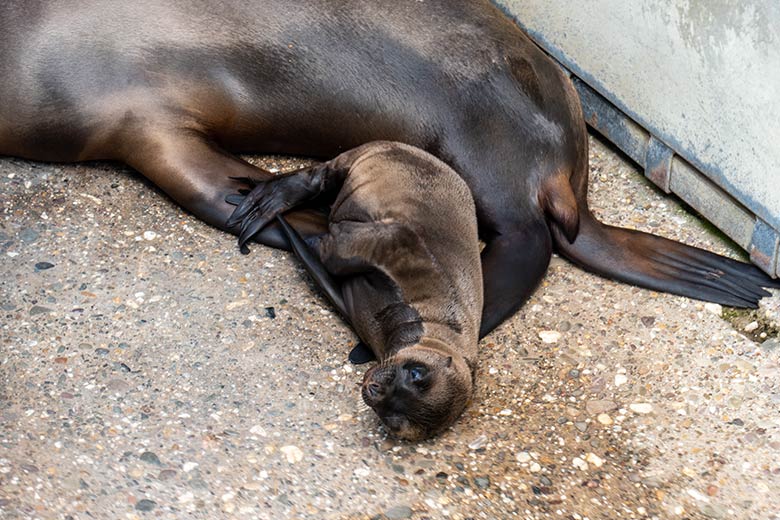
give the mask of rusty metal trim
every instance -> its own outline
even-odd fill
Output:
[[[672,160],[675,154],[674,151],[665,144],[651,135],[649,141],[645,165],[645,176],[649,179],[667,194],[671,192],[670,186],[671,182]]]
[[[673,193],[692,207],[749,253],[752,261],[771,276],[780,277],[780,233],[716,184],[706,175],[680,156],[676,152],[600,94],[556,60],[558,64],[571,78],[580,96],[585,120],[590,126],[614,144],[645,170],[645,176],[666,193]]]
[[[775,271],[775,276],[780,275],[780,234],[766,222],[758,218],[753,232],[750,245],[748,250],[750,254],[751,261],[762,269],[767,272]]]

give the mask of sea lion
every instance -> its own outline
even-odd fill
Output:
[[[291,246],[381,363],[367,371],[362,385],[362,397],[395,436],[413,441],[432,436],[450,425],[464,410],[472,394],[482,302],[482,280],[475,206],[466,183],[447,165],[426,152],[401,143],[373,142],[342,154],[328,162],[261,181],[239,205],[230,222],[258,232],[280,214],[317,199],[333,200],[328,222],[328,231],[309,249],[290,227]],[[322,265],[331,277],[323,279],[318,268]],[[253,232],[241,236],[241,245],[251,238]]]
[[[645,233],[605,225],[594,219],[587,205],[588,141],[579,99],[566,74],[488,0],[399,0],[394,2],[301,0],[293,8],[287,0],[72,0],[6,0],[0,3],[0,154],[55,161],[110,159],[130,164],[200,219],[226,230],[232,209],[224,197],[247,185],[234,178],[262,177],[263,172],[231,154],[238,152],[288,153],[330,158],[372,140],[399,141],[418,146],[443,160],[463,177],[474,196],[483,248],[484,304],[481,335],[488,333],[522,304],[543,278],[553,251],[598,274],[645,287],[734,306],[755,307],[768,286],[780,286],[756,267]],[[310,208],[288,213],[287,220],[308,240],[326,232],[325,212]],[[256,240],[275,247],[290,247],[278,225],[272,223]]]

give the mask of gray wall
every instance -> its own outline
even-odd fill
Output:
[[[629,131],[646,132],[647,143],[627,152],[650,170],[647,175],[664,189],[677,193],[746,249],[757,264],[772,274],[780,273],[778,242],[780,226],[780,0],[580,0],[573,2],[542,0],[496,0],[536,41],[583,82],[582,88],[594,90],[620,111],[628,130],[601,129],[610,137]],[[667,160],[667,171],[659,173],[646,157],[649,148],[656,147]]]

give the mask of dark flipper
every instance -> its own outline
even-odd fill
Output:
[[[293,251],[328,299],[339,312],[344,320],[351,326],[351,320],[344,302],[339,284],[330,275],[317,255],[313,253],[297,232],[286,222],[285,217],[279,215],[276,219],[288,239]],[[353,364],[364,364],[376,359],[374,352],[361,340],[350,352],[349,359]]]
[[[254,187],[238,205],[226,223],[229,228],[240,227],[239,244],[243,252],[247,251],[245,244],[263,229],[278,215],[291,208],[296,207],[318,195],[321,190],[320,184],[313,173],[319,171],[314,167],[256,182]],[[231,203],[239,201],[234,197],[227,197],[226,202]]]
[[[368,345],[361,341],[351,350],[348,358],[351,363],[356,364],[364,364],[372,361],[376,359],[376,357],[374,353]]]
[[[140,172],[182,206],[200,219],[220,229],[231,232],[237,232],[226,224],[234,208],[225,199],[230,195],[252,187],[256,183],[274,176],[222,150],[204,136],[196,133],[171,132],[150,127],[145,135],[128,136],[127,141],[134,142],[131,155],[123,158],[125,162]],[[287,221],[306,238],[317,236],[327,232],[327,215],[313,209],[301,209],[287,213]],[[272,247],[290,249],[286,238],[277,224],[272,223],[257,234],[253,239]]]
[[[327,194],[337,192],[340,188],[356,155],[356,149],[342,154],[330,161],[273,177],[257,178],[249,177],[233,179],[252,185],[253,189],[247,192],[245,197],[241,199],[232,194],[225,197],[224,202],[237,205],[225,225],[230,229],[239,228],[239,242],[242,252],[249,252],[245,244],[272,224],[276,216],[286,212],[292,208],[298,208],[305,203]]]
[[[283,216],[279,215],[276,219],[289,241],[291,248],[304,267],[329,300],[339,312],[347,323],[351,325],[351,321],[343,298],[340,285],[336,282],[328,272],[318,256],[311,250],[296,231],[288,224]]]
[[[480,338],[485,336],[515,312],[529,297],[542,279],[549,264],[552,252],[552,243],[548,227],[543,220],[530,222],[525,229],[500,235],[486,245],[482,253],[482,264],[484,288],[484,302],[480,334]]]
[[[575,263],[590,271],[610,278],[655,290],[736,307],[756,308],[760,299],[771,294],[762,287],[780,287],[780,281],[771,279],[755,266],[734,260],[697,248],[689,246],[647,233],[604,225],[587,213],[580,216],[580,230],[574,243],[570,243],[556,226],[552,226],[556,245],[561,254]]]

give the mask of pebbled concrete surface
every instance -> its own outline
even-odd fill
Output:
[[[719,316],[720,308],[599,279],[555,257],[542,287],[515,317],[482,342],[477,395],[464,417],[441,437],[414,445],[389,439],[360,399],[357,384],[365,369],[345,363],[355,337],[315,292],[290,254],[255,246],[250,256],[239,255],[233,238],[192,219],[131,171],[113,164],[55,165],[0,158],[0,518],[122,518],[367,518],[780,519],[780,348],[771,333],[779,322],[777,295],[759,313],[776,326],[754,341]],[[608,222],[648,230],[732,255],[728,244],[640,178],[634,167],[597,141],[591,139],[591,198],[594,211]],[[299,161],[270,158],[265,166],[292,167]]]

